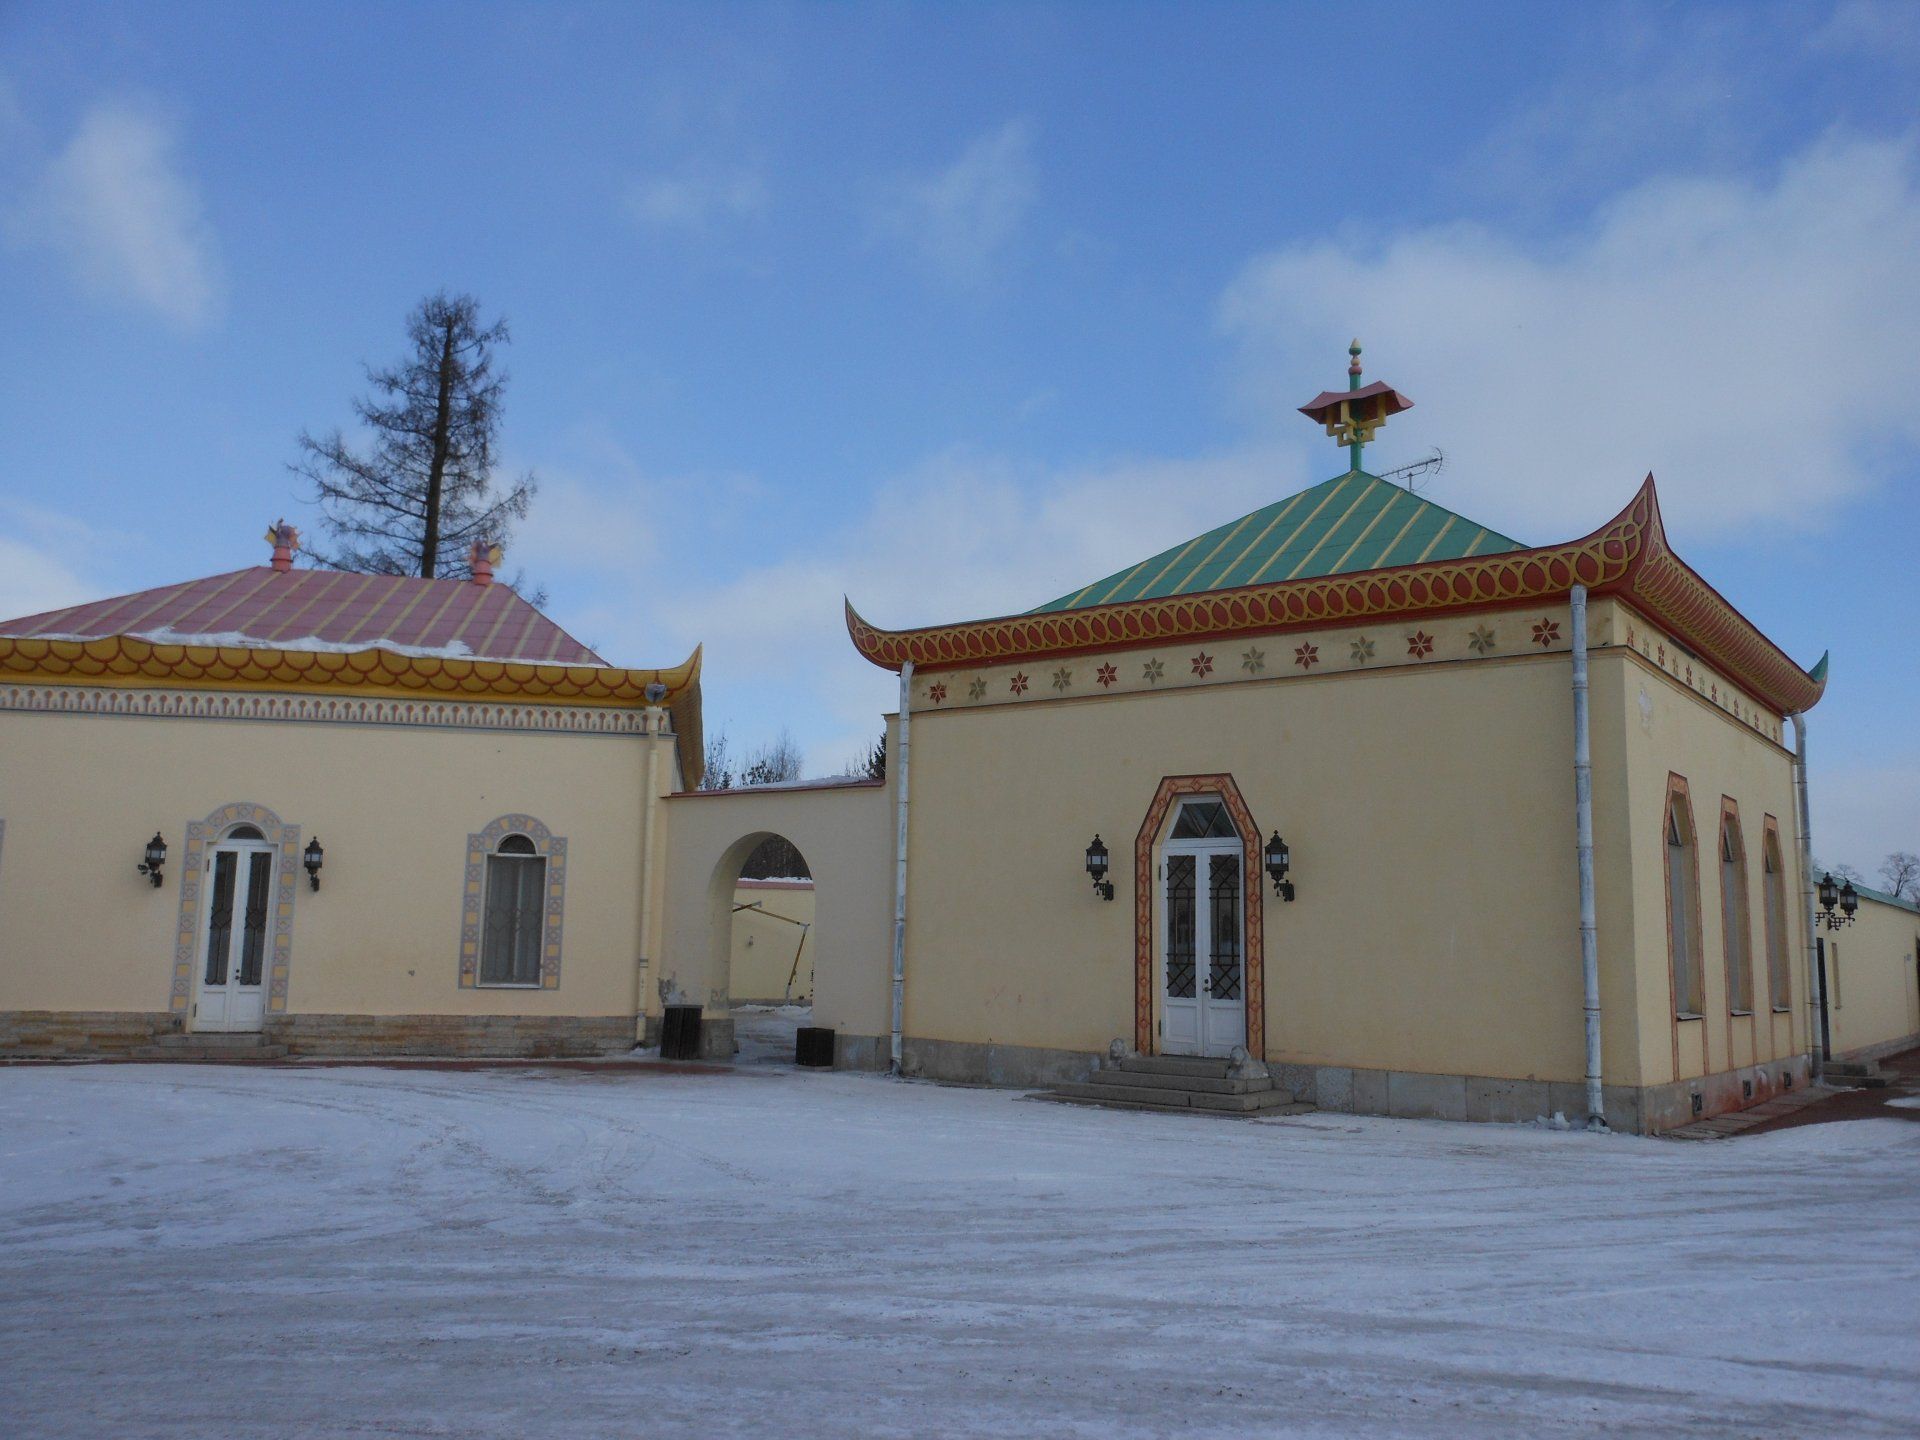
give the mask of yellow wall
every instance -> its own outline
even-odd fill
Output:
[[[1282,904],[1261,878],[1266,930],[1266,1051],[1271,1060],[1517,1078],[1575,1079],[1584,1072],[1575,873],[1570,664],[1565,654],[1247,681],[1167,692],[918,712],[914,728],[907,1035],[1088,1051],[1134,1035],[1134,837],[1163,775],[1231,772],[1263,837],[1277,827],[1291,844],[1298,900]],[[1113,850],[1115,901],[1096,899],[1082,867],[1083,850],[1097,830]],[[1607,1031],[1608,1080],[1628,1083],[1635,1050],[1631,1023]],[[1619,725],[1595,732],[1595,766],[1621,766]],[[1624,1002],[1629,989],[1602,932],[1609,993]],[[1617,866],[1623,845],[1618,831],[1606,837],[1606,859]]]
[[[749,789],[677,795],[663,804],[673,834],[666,866],[666,904],[658,981],[649,987],[649,1013],[659,1014],[662,990],[719,1016],[744,994],[731,974],[734,889],[746,857],[768,836],[782,835],[798,847],[815,882],[815,922],[808,944],[826,958],[814,969],[814,1023],[854,1036],[884,1036],[890,1032],[890,967],[892,922],[893,790],[890,784]]]
[[[1618,894],[1602,925],[1602,937],[1627,935],[1642,961],[1635,973],[1635,1007],[1639,1037],[1637,1068],[1649,1085],[1694,1077],[1788,1056],[1807,1047],[1807,985],[1806,927],[1790,753],[1726,715],[1679,679],[1630,650],[1608,652],[1619,683],[1612,719],[1625,736],[1624,809],[1619,804],[1620,775],[1596,773],[1596,791],[1604,784],[1614,789],[1612,815],[1627,826],[1612,833],[1612,844],[1631,859],[1632,897],[1624,907]],[[1700,1020],[1675,1020],[1667,932],[1665,816],[1670,772],[1687,781],[1696,833],[1696,864],[1705,1006]],[[1755,1003],[1751,1016],[1730,1015],[1722,915],[1719,840],[1723,796],[1737,801],[1744,836]],[[1768,814],[1778,820],[1785,877],[1790,1006],[1775,1013],[1767,992],[1762,836]]]
[[[651,747],[661,788],[677,783],[672,737],[110,717],[10,712],[0,715],[0,817],[7,825],[0,865],[0,1010],[163,1011],[168,1004],[186,827],[229,801],[261,804],[326,848],[321,890],[312,893],[301,873],[294,900],[288,1013],[604,1016],[635,1013],[647,755]],[[460,988],[457,982],[467,836],[512,811],[532,815],[569,842],[560,985],[555,991]],[[133,867],[156,827],[170,846],[164,886],[156,892]]]
[[[1916,945],[1920,943],[1920,912],[1862,895],[1854,923],[1837,931],[1820,930],[1828,949],[1829,1017],[1831,1048],[1836,1057],[1920,1034],[1920,993],[1915,964]]]
[[[742,881],[735,886],[731,944],[730,983],[733,1000],[806,1004],[812,997],[817,941],[811,932],[815,917],[814,888],[809,882]]]

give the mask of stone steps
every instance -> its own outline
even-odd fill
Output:
[[[1297,1102],[1292,1092],[1277,1084],[1263,1064],[1245,1059],[1117,1054],[1084,1081],[1059,1084],[1033,1098],[1119,1109],[1243,1116],[1298,1113],[1314,1108]]]
[[[1183,1114],[1225,1119],[1257,1118],[1312,1113],[1318,1107],[1294,1100],[1287,1092],[1279,1092],[1271,1097],[1275,1103],[1252,1110],[1235,1110],[1205,1107],[1182,1107],[1165,1104],[1162,1100],[1142,1101],[1111,1098],[1105,1093],[1095,1097],[1076,1096],[1063,1093],[1068,1087],[1061,1086],[1052,1091],[1035,1093],[1028,1099],[1095,1108],[1163,1114]]]
[[[1874,1089],[1887,1088],[1895,1078],[1879,1069],[1877,1065],[1852,1062],[1830,1062],[1822,1067],[1823,1078],[1827,1083],[1837,1086]]]
[[[155,1037],[152,1044],[131,1050],[132,1059],[167,1060],[195,1063],[261,1061],[283,1059],[290,1051],[285,1044],[269,1044],[264,1035],[256,1032],[227,1033],[214,1032],[170,1033]]]
[[[1166,1110],[1207,1110],[1242,1114],[1257,1113],[1290,1106],[1295,1103],[1291,1093],[1269,1085],[1265,1090],[1239,1093],[1202,1092],[1166,1087],[1103,1083],[1096,1077],[1088,1082],[1056,1085],[1048,1094],[1050,1098],[1105,1103],[1124,1103]]]

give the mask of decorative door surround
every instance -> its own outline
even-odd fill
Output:
[[[1246,868],[1243,882],[1244,990],[1246,1005],[1246,1049],[1255,1059],[1264,1059],[1264,949],[1263,906],[1257,861],[1263,849],[1259,830],[1231,774],[1168,776],[1161,780],[1137,836],[1135,850],[1135,1049],[1141,1053],[1153,1052],[1153,999],[1155,987],[1155,898],[1154,865],[1156,844],[1171,808],[1180,797],[1199,794],[1220,796],[1243,844]]]

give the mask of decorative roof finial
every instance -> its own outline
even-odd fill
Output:
[[[269,526],[264,537],[273,548],[270,567],[277,572],[285,573],[291,570],[293,554],[299,545],[299,530],[281,518]]]
[[[1360,471],[1361,447],[1370,441],[1389,416],[1411,407],[1414,402],[1381,381],[1362,386],[1361,344],[1356,337],[1349,347],[1350,363],[1348,369],[1349,389],[1345,392],[1323,392],[1299,410],[1324,426],[1327,434],[1348,449],[1351,471]]]

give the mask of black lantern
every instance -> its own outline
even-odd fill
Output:
[[[1275,887],[1275,894],[1288,903],[1295,898],[1293,884],[1286,879],[1290,866],[1290,850],[1286,843],[1275,830],[1266,845],[1264,852],[1265,868]]]
[[[1818,896],[1822,913],[1820,917],[1828,930],[1838,930],[1841,926],[1852,923],[1859,904],[1858,892],[1850,880],[1837,886],[1831,873],[1823,874],[1818,886]]]
[[[162,868],[165,862],[167,851],[167,846],[161,833],[157,831],[146,845],[142,862],[137,865],[137,872],[148,876],[154,889],[162,886]]]
[[[1114,898],[1114,886],[1105,879],[1109,869],[1109,851],[1097,833],[1085,853],[1085,868],[1092,880],[1095,891],[1103,900],[1110,901]]]
[[[304,865],[309,877],[312,890],[317,891],[319,887],[319,873],[324,863],[324,851],[316,836],[308,841],[303,854]]]

